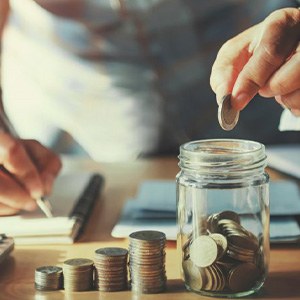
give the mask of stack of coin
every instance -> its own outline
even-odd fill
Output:
[[[256,236],[241,225],[239,215],[232,211],[224,211],[219,213],[210,215],[206,220],[207,228],[207,233],[198,235],[190,233],[182,248],[183,252],[183,261],[182,265],[185,282],[190,289],[197,291],[221,291],[225,293],[246,291],[254,286],[264,275],[264,262],[263,251],[260,242]]]
[[[35,271],[35,287],[36,289],[41,291],[54,290],[58,290],[62,288],[63,277],[62,275],[63,273],[62,268],[55,266],[40,266],[42,267],[38,267]]]
[[[128,288],[127,271],[127,264],[128,252],[126,249],[114,247],[108,247],[95,250],[95,267],[96,271],[95,276],[95,284],[96,288],[100,291],[110,292],[124,290]]]
[[[165,291],[166,285],[165,256],[165,249],[166,237],[164,233],[157,231],[138,231],[129,235],[129,266],[131,283],[131,287],[134,292],[141,293],[157,293]]]
[[[259,243],[257,237],[250,232],[246,230],[239,224],[231,220],[223,219],[218,222],[219,230],[226,236],[228,243],[228,248],[227,255],[235,259],[240,261],[251,262],[255,262],[257,251],[259,247]]]
[[[64,289],[68,291],[85,291],[90,290],[93,286],[93,277],[94,263],[92,260],[83,258],[75,258],[64,261],[63,267],[64,281]]]

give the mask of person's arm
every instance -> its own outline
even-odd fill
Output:
[[[275,97],[276,101],[288,108],[296,115],[300,115],[300,48],[299,44],[300,38],[300,10],[296,8],[283,8],[272,13],[262,22],[252,27],[238,35],[224,44],[220,50],[214,63],[211,74],[211,86],[217,96],[218,104],[224,95],[232,93],[232,105],[238,110],[242,110],[251,100],[258,93],[265,97]]]
[[[0,115],[0,215],[5,215],[14,214],[21,210],[34,210],[37,206],[34,199],[38,198],[43,195],[50,193],[54,180],[58,173],[61,167],[61,162],[58,156],[50,150],[45,147],[38,142],[33,140],[25,140],[17,138],[5,114],[1,100]],[[9,0],[0,0],[0,39],[6,23],[9,11]]]
[[[0,3],[0,36],[1,38],[2,34],[5,24],[6,23],[9,11],[9,0],[1,0]]]
[[[9,0],[1,0],[0,3],[0,61],[1,59],[1,46],[2,34],[8,17],[9,11]],[[4,110],[2,102],[2,95],[1,84],[1,80],[0,83],[0,108],[3,112]],[[0,63],[0,69],[1,67],[1,61]]]

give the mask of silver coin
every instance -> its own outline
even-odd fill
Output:
[[[163,232],[155,231],[147,230],[149,231],[142,231],[134,232],[129,235],[130,239],[149,242],[154,242],[164,240],[167,238]]]
[[[220,125],[223,129],[228,131],[233,129],[236,125],[238,121],[239,117],[239,111],[236,110],[232,107],[231,102],[231,94],[224,96],[221,103],[218,108],[218,120]]]
[[[92,266],[94,262],[92,260],[84,258],[76,258],[72,259],[69,259],[65,261],[64,262],[64,267],[78,268],[83,267],[83,268]]]
[[[57,290],[61,288],[62,286],[62,268],[55,266],[40,266],[42,267],[38,267],[35,271],[35,288],[38,290],[44,290],[42,291],[51,290]]]
[[[47,275],[51,274],[55,274],[60,273],[62,272],[62,268],[61,267],[53,266],[42,266],[37,268],[36,267],[36,272],[38,273],[47,274]]]
[[[114,257],[125,256],[129,253],[128,252],[127,250],[123,248],[113,247],[107,247],[105,248],[101,248],[96,250],[95,252],[97,256],[103,256]]]

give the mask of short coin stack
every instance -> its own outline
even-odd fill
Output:
[[[264,276],[264,263],[263,252],[258,239],[254,234],[244,228],[240,223],[240,218],[235,212],[229,211],[224,211],[219,213],[210,215],[207,219],[206,226],[207,233],[202,235],[194,236],[191,234],[186,242],[183,246],[184,260],[182,265],[184,273],[185,281],[190,288],[196,291],[206,290],[207,291],[240,292],[246,291],[254,287],[256,283]]]
[[[108,247],[106,248],[100,248],[95,251],[95,266],[96,270],[95,277],[95,284],[96,288],[100,291],[110,292],[124,290],[128,288],[127,271],[127,266],[128,252],[126,249],[115,247]]]
[[[164,233],[157,231],[138,231],[129,235],[129,266],[132,291],[140,293],[148,293],[146,294],[163,292],[165,290],[166,286],[165,255],[165,249],[166,237]]]
[[[38,267],[35,271],[35,288],[38,290],[43,291],[54,290],[58,290],[62,288],[63,276],[62,277],[63,272],[62,268],[55,266],[40,266],[42,267]]]
[[[64,281],[64,289],[67,291],[85,291],[90,290],[93,286],[93,276],[94,264],[93,260],[82,258],[75,258],[64,261],[63,267]]]

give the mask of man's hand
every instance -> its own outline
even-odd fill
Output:
[[[232,104],[235,109],[242,110],[258,92],[262,97],[275,97],[276,101],[282,105],[288,108],[296,115],[300,115],[300,48],[299,44],[300,36],[300,10],[295,8],[284,8],[276,11],[269,15],[263,22],[256,25],[243,32],[225,43],[220,50],[213,66],[210,80],[212,89],[216,93],[218,104],[224,95],[232,93]]]
[[[0,173],[0,215],[5,215],[14,214],[21,210],[32,210],[36,209],[36,203],[34,199],[43,195],[50,193],[54,180],[58,173],[61,167],[61,162],[58,156],[48,149],[43,146],[38,142],[33,140],[25,140],[17,139],[6,133],[0,131],[0,162],[2,166]]]

